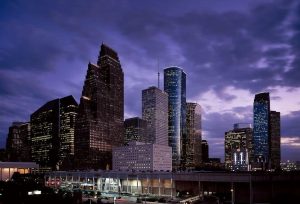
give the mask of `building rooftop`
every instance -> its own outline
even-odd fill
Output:
[[[0,168],[37,168],[35,169],[39,168],[39,165],[37,163],[33,162],[0,162]]]

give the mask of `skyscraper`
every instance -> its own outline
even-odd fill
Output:
[[[31,161],[30,132],[30,123],[26,122],[13,122],[12,126],[9,127],[9,131],[6,144],[6,149],[8,157],[8,161],[19,162],[26,162]]]
[[[207,141],[206,140],[202,140],[201,148],[202,154],[202,162],[204,163],[209,162],[209,146]]]
[[[150,142],[148,137],[147,136],[147,122],[144,120],[138,117],[133,117],[135,118],[131,118],[125,119],[124,124],[125,133],[124,136],[124,144],[128,145],[129,142],[134,141],[148,143]]]
[[[112,149],[113,147],[122,145],[124,141],[124,131],[123,127],[124,119],[124,76],[118,55],[114,50],[103,44],[102,43],[97,65],[89,63],[86,78],[84,84],[79,107],[78,118],[76,122],[75,137],[75,157],[77,169],[104,169],[107,167],[111,168],[112,156]]]
[[[167,93],[155,87],[149,87],[149,88],[142,91],[142,116],[143,120],[147,121],[147,137],[149,138],[149,142],[168,146],[168,97]]]
[[[249,164],[250,166],[250,161],[252,161],[253,143],[252,145],[253,130],[250,123],[247,127],[245,124],[242,126],[238,124],[234,124],[234,129],[227,132],[225,132],[225,168],[231,170],[248,170]]]
[[[202,139],[201,112],[201,107],[199,104],[195,103],[187,103],[187,107],[186,126],[187,130],[186,149],[186,165],[189,166],[194,167],[200,165],[202,161],[202,156],[201,147]]]
[[[254,118],[253,140],[254,150],[254,159],[256,163],[260,164],[262,168],[267,168],[268,163],[269,159],[269,155],[270,127],[270,100],[269,93],[260,93],[255,95],[253,110]]]
[[[281,154],[280,147],[280,140],[281,136],[280,127],[280,112],[272,111],[271,110],[270,117],[270,123],[271,127],[270,136],[270,163],[271,163],[270,167],[273,169],[280,169]]]
[[[184,166],[186,158],[185,157],[186,153],[185,152],[184,145],[186,137],[186,74],[181,68],[177,67],[170,67],[165,69],[164,70],[164,90],[168,95],[168,136],[169,144],[172,148],[172,164],[174,169]]]
[[[48,102],[41,107],[32,114],[30,122],[31,126],[31,141],[32,159],[38,163],[41,167],[47,169],[58,170],[62,164],[65,158],[69,156],[74,155],[74,131],[78,105],[73,96],[69,96],[62,98],[53,100]]]

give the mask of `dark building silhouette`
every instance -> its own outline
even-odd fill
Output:
[[[187,131],[186,146],[186,166],[188,167],[192,167],[199,166],[202,162],[202,153],[201,149],[202,143],[202,136],[201,115],[201,107],[199,104],[195,103],[187,103],[186,127]]]
[[[147,121],[147,136],[149,139],[151,143],[168,146],[168,94],[165,92],[156,87],[150,87],[142,91],[142,116],[145,121]]]
[[[0,161],[3,162],[4,162],[8,161],[7,154],[7,153],[6,149],[2,148],[0,150]]]
[[[249,170],[250,161],[254,160],[253,159],[253,145],[252,141],[253,135],[253,130],[250,123],[247,127],[245,124],[241,125],[237,124],[234,124],[234,129],[227,132],[225,132],[225,168],[231,170]]]
[[[202,140],[201,146],[202,154],[202,161],[203,163],[208,162],[209,162],[209,146],[206,140]]]
[[[281,132],[280,119],[280,112],[272,111],[270,113],[270,122],[271,128],[270,135],[270,163],[271,169],[280,169],[281,154],[280,147]]]
[[[117,53],[106,45],[102,44],[97,64],[89,63],[80,101],[79,110],[76,124],[75,137],[75,160],[77,168],[82,169],[104,169],[108,167],[111,168],[112,158],[112,148],[123,144],[124,140],[124,76]]]
[[[74,135],[75,121],[77,113],[78,105],[73,96],[67,96],[67,97],[56,99],[48,102],[37,110],[31,116],[30,122],[31,126],[31,143],[32,159],[38,163],[42,169],[49,170],[59,170],[64,161],[73,155],[74,155]]]
[[[257,168],[261,168],[263,169],[267,168],[269,159],[269,152],[270,144],[269,146],[270,136],[270,100],[269,93],[260,93],[255,95],[253,110],[254,117],[253,128],[253,142],[254,158],[256,165],[257,163]]]
[[[172,165],[173,169],[181,168],[184,167],[186,160],[186,74],[181,68],[177,67],[171,67],[164,69],[164,90],[168,95],[168,118],[169,116],[168,125],[168,134],[169,144],[172,148]]]
[[[135,118],[131,118],[125,119],[124,124],[125,133],[124,136],[124,144],[128,145],[129,142],[133,141],[142,142],[146,142],[144,143],[150,142],[150,140],[147,136],[147,121],[144,120],[138,117],[133,117]]]
[[[7,139],[6,146],[7,157],[8,161],[17,162],[27,162],[31,161],[30,131],[30,123],[26,122],[13,122],[11,126],[9,127],[9,131]]]

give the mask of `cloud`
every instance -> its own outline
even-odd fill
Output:
[[[281,140],[281,144],[284,146],[292,146],[299,147],[300,149],[300,138],[298,137],[282,137]]]
[[[300,140],[299,136],[282,136],[281,139],[281,160],[283,161],[290,160],[295,161],[299,161],[300,147]]]
[[[57,37],[39,27],[31,25],[25,24],[21,25],[13,22],[7,22],[3,28],[1,35],[1,41],[2,45],[0,48],[0,52],[1,56],[0,61],[0,68],[10,70],[14,69],[17,70],[29,70],[37,72],[43,72],[52,71],[54,62],[59,58],[57,57],[61,55],[65,52],[63,47],[60,46],[56,43]],[[9,35],[9,42],[7,42],[7,38]]]

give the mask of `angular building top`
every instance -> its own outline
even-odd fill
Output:
[[[108,56],[119,62],[119,58],[117,52],[113,50],[113,49],[102,43],[99,56],[98,61],[97,65],[98,64],[100,64],[101,57],[106,56]]]
[[[102,43],[98,59],[97,65],[89,63],[81,97],[75,131],[75,162],[78,169],[104,169],[108,166],[111,166],[112,147],[118,146],[123,144],[124,134],[124,74],[117,53],[113,49]]]
[[[270,97],[268,92],[262,92],[264,93],[259,93],[255,95],[255,97],[254,101],[258,101],[256,102],[261,101],[270,101]]]
[[[50,101],[46,103],[33,113],[32,116],[34,116],[41,113],[42,112],[50,110],[57,107],[58,105],[58,100],[60,104],[67,105],[73,105],[78,106],[78,104],[72,95],[70,95],[59,99],[55,99]]]

